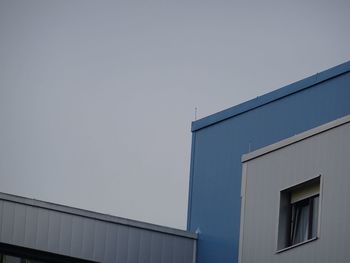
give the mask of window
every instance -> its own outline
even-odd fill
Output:
[[[300,201],[292,204],[292,210],[290,236],[290,242],[289,240],[290,245],[294,245],[302,242],[316,237],[317,233],[318,211],[319,195],[318,195]]]
[[[316,178],[285,190],[281,191],[280,196],[279,229],[278,227],[278,242],[277,249],[279,250],[300,244],[306,241],[315,239],[317,236],[319,207],[320,183],[320,177]]]
[[[44,262],[33,260],[27,259],[20,257],[12,256],[10,255],[0,254],[0,263],[44,263]]]

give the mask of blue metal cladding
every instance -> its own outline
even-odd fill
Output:
[[[236,263],[238,259],[240,216],[241,164],[241,155],[268,145],[328,122],[346,115],[350,114],[350,61],[343,64],[255,99],[197,121],[192,123],[192,144],[190,182],[188,220],[187,229],[192,232],[199,231],[197,253],[197,263],[216,262],[226,263],[224,262]]]

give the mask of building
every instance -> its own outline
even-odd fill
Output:
[[[348,262],[350,258],[350,251],[348,247],[350,240],[350,211],[348,202],[350,198],[350,115],[341,118],[250,153],[243,155],[242,194],[240,240],[239,263],[267,262],[271,263],[288,262],[312,263]]]
[[[197,263],[213,262],[238,263],[240,232],[242,167],[241,156],[272,144],[350,114],[350,61],[247,102],[199,120],[192,123],[192,144],[187,231],[198,233],[197,254]]]
[[[0,259],[2,263],[79,262],[116,262],[120,263],[149,262],[174,262],[191,263],[195,262],[196,244],[196,235],[188,232],[107,215],[21,197],[5,194],[0,194]]]

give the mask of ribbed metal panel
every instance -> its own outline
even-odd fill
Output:
[[[161,262],[191,263],[195,262],[195,247],[196,239],[195,235],[182,231],[109,216],[85,211],[12,196],[0,193],[0,242],[76,258],[100,262],[116,262],[121,263],[148,262],[152,263]]]
[[[267,152],[260,150],[261,155],[257,157],[255,153],[248,154],[254,158],[246,160],[243,178],[244,182],[242,205],[241,240],[240,253],[241,263],[267,262],[272,263],[310,263],[349,262],[350,254],[348,247],[350,240],[350,211],[348,202],[350,198],[350,123],[346,122],[327,131],[320,129],[321,133],[317,133],[317,129],[314,130],[315,134],[293,142],[285,141],[285,145],[277,144],[273,148],[266,148]],[[299,184],[317,176],[321,176],[319,225],[318,238],[307,243],[281,251],[277,251],[277,245],[280,191]],[[350,117],[348,116],[342,119],[349,121]]]

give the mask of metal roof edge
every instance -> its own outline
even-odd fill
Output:
[[[287,96],[300,91],[304,89],[309,88],[317,84],[335,77],[342,74],[346,73],[350,71],[350,61],[346,62],[313,75],[268,93],[224,110],[213,114],[198,120],[192,122],[191,131],[193,132],[206,127],[235,116],[269,103]]]
[[[0,192],[0,200],[2,200],[16,203],[55,211],[97,220],[118,224],[134,227],[157,232],[184,237],[186,238],[197,239],[197,234],[182,230],[164,226],[157,225],[153,224],[130,219],[100,213],[73,207],[52,203],[29,198],[6,193]]]
[[[242,154],[241,162],[244,163],[261,156],[277,150],[306,139],[335,128],[341,126],[345,124],[350,123],[350,114],[345,116],[337,119],[327,123],[311,129],[301,133],[280,141],[246,154]]]

